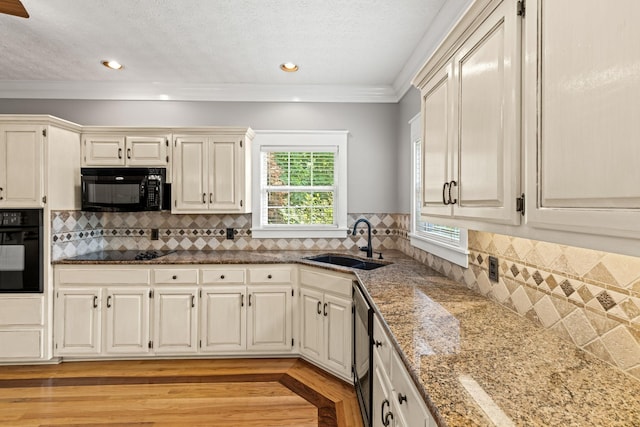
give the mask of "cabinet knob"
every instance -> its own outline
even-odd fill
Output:
[[[272,275],[270,273],[267,277],[268,279],[272,279]]]
[[[221,275],[220,278],[221,279],[225,279],[225,275]]]
[[[177,278],[177,275],[173,275],[172,278],[174,280],[178,279]]]
[[[407,402],[407,396],[400,393],[398,393],[398,401],[401,406],[403,402]]]
[[[376,340],[374,343],[375,347],[377,348],[382,346],[382,343],[381,342]]]

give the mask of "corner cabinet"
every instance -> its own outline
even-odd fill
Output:
[[[351,380],[352,347],[352,301],[351,294],[353,277],[338,273],[329,273],[306,267],[300,269],[300,353],[311,361],[347,380]]]
[[[421,91],[422,131],[422,175],[423,189],[421,213],[428,217],[473,219],[506,224],[520,224],[520,215],[516,210],[516,200],[520,195],[520,95],[521,19],[518,15],[516,1],[504,0],[482,1],[475,2],[451,34],[418,74],[413,82]]]
[[[625,251],[638,255],[637,242],[629,239],[640,239],[640,169],[637,164],[640,157],[640,126],[638,120],[640,113],[640,81],[637,70],[640,30],[634,21],[640,14],[640,3],[633,0],[617,2],[613,8],[598,0],[527,0],[524,67],[525,79],[525,118],[524,136],[527,147],[527,222],[534,227],[627,238]],[[571,16],[571,26],[561,17]]]
[[[17,124],[0,124],[0,208],[25,207],[43,207],[43,187],[44,149],[45,127],[37,125]]]
[[[172,213],[243,213],[250,212],[250,188],[251,182],[250,147],[253,131],[246,129],[229,129],[217,133],[193,135],[189,134],[175,136],[173,149],[174,157],[174,178],[172,208]]]

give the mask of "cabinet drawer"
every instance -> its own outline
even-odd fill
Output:
[[[219,269],[202,269],[202,284],[230,283],[239,284],[244,283],[245,277],[245,269]]]
[[[42,297],[2,297],[0,300],[0,326],[38,326],[43,324],[43,310]]]
[[[393,385],[393,396],[390,397],[397,402],[401,399],[404,401],[398,407],[401,413],[402,418],[406,421],[406,425],[411,426],[425,425],[426,421],[430,419],[430,414],[425,404],[414,383],[397,353],[393,350],[391,358],[391,381]]]
[[[374,351],[379,357],[383,367],[386,372],[391,372],[391,361],[392,345],[390,339],[383,328],[382,323],[378,315],[374,315],[373,335]]]
[[[300,284],[307,286],[312,286],[321,290],[339,294],[349,297],[351,297],[352,289],[352,280],[354,279],[342,277],[336,274],[327,273],[304,268],[300,272]]]
[[[198,284],[198,269],[171,269],[169,270],[154,270],[154,283],[159,284]]]
[[[249,269],[249,283],[290,283],[292,279],[291,276],[291,268],[276,268],[253,268]]]
[[[39,329],[35,330],[0,330],[0,359],[7,358],[22,358],[37,359],[42,357],[42,331]]]
[[[106,285],[129,284],[149,284],[149,269],[101,269],[81,269],[59,270],[58,285],[63,284],[93,284]]]

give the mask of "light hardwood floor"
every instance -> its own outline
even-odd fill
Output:
[[[298,359],[223,359],[219,360],[170,360],[86,362],[69,362],[58,365],[0,366],[0,426],[89,426],[122,425],[151,426],[171,425],[182,426],[321,426],[362,427],[357,400],[352,386],[327,374],[310,364]]]

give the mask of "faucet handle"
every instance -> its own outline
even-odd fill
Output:
[[[369,247],[368,246],[363,246],[359,247],[360,252],[361,251],[365,251],[366,253],[369,249]]]
[[[382,260],[383,258],[384,260],[382,253],[383,252],[378,252],[374,251],[375,254],[378,254],[378,259]]]

